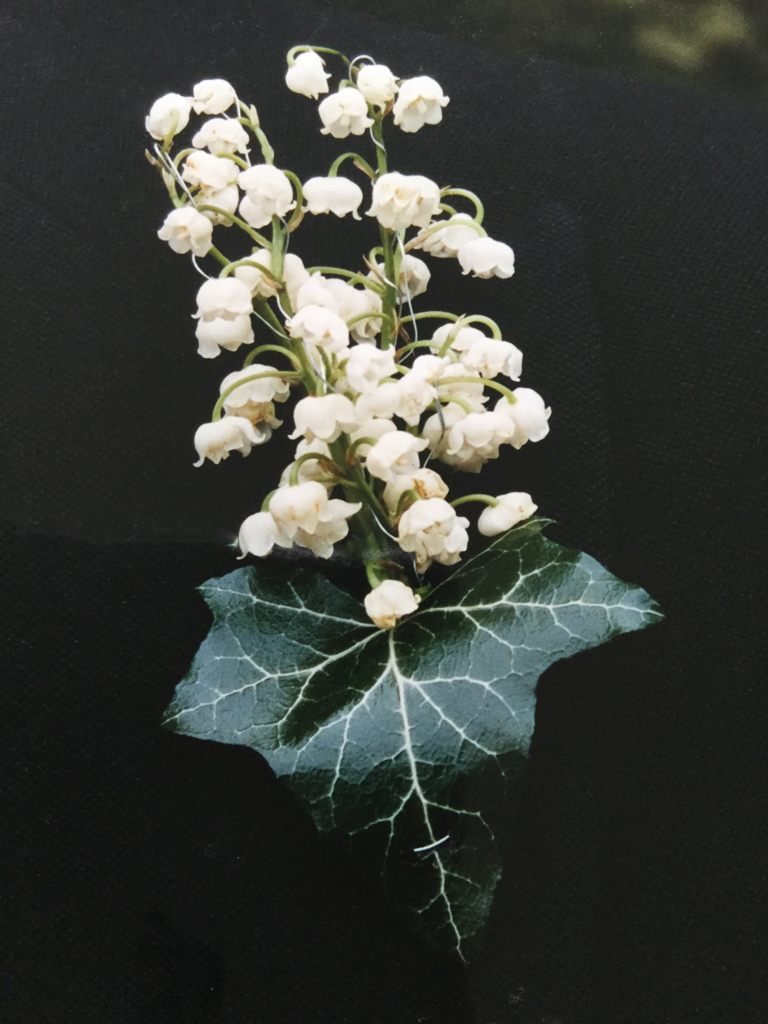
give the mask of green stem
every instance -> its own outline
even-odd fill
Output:
[[[424,312],[420,312],[416,314],[403,316],[401,319],[403,323],[418,320],[432,318],[448,320],[454,322],[458,321],[461,318],[456,314],[440,311],[428,311]]]
[[[262,154],[266,163],[272,165],[274,162],[274,151],[262,129],[257,125],[252,125],[252,129],[254,134],[259,141]]]
[[[377,443],[377,439],[366,437],[362,437],[356,439],[352,442],[347,450],[347,459],[354,457],[358,448],[364,444],[373,446]]]
[[[490,495],[477,493],[460,497],[450,502],[451,506],[455,508],[462,504],[469,502],[481,502],[492,507],[494,507],[499,504],[498,499]]]
[[[399,497],[397,506],[393,518],[395,521],[400,517],[404,510],[403,508],[405,501],[410,499],[412,503],[416,501],[421,500],[421,496],[413,489],[404,490]]]
[[[292,215],[287,224],[288,231],[292,231],[292,226],[297,223],[303,216],[303,190],[301,181],[296,174],[283,168],[283,173],[294,186],[296,193],[296,205]]]
[[[284,266],[285,244],[283,231],[280,218],[275,214],[271,220],[272,231],[271,256],[271,265],[274,278],[279,281],[283,280]]]
[[[220,158],[225,158],[237,164],[242,169],[246,170],[250,165],[240,157],[228,152],[222,152],[224,153],[215,154]]]
[[[263,248],[270,248],[270,243],[266,238],[255,231],[245,222],[228,211],[212,205],[206,204],[195,206],[200,212],[209,211],[225,217],[243,230]]]
[[[431,235],[441,230],[454,226],[461,226],[470,227],[474,229],[481,238],[487,234],[478,221],[453,220],[452,218],[445,221],[438,222],[425,229],[421,230],[419,234],[408,242],[404,247],[404,251],[408,252],[412,249],[420,245]]]
[[[328,274],[347,277],[351,281],[357,282],[372,291],[381,296],[385,286],[364,276],[358,272],[353,272],[340,268],[325,266],[314,266],[306,269],[309,274],[315,273]]]
[[[267,378],[280,378],[284,380],[300,377],[299,372],[289,371],[280,371],[274,370],[251,375],[243,378],[230,385],[220,396],[213,409],[211,420],[214,422],[221,419],[222,408],[227,397],[234,391],[240,387],[255,380]]]
[[[482,323],[490,327],[494,338],[497,340],[502,340],[502,334],[499,325],[489,317],[481,315],[472,315],[463,319],[466,326],[472,323]]]
[[[299,482],[299,471],[302,464],[309,460],[323,460],[327,461],[327,457],[321,453],[309,452],[302,455],[294,461],[291,467],[289,475],[289,486],[296,486]]]
[[[458,188],[452,188],[443,191],[440,195],[453,195],[462,196],[470,199],[475,206],[476,210],[475,220],[481,225],[484,217],[484,207],[481,201],[477,195],[469,190]]]
[[[498,391],[507,398],[510,404],[516,403],[516,398],[512,391],[495,381],[482,378],[466,376],[440,378],[436,383],[437,387],[451,384],[452,383],[467,383],[482,384],[483,387],[489,387]]]
[[[297,45],[290,49],[286,57],[288,66],[292,66],[295,61],[295,55],[300,52],[305,51],[310,51],[322,53],[327,53],[339,56],[349,68],[350,64],[349,59],[341,52],[331,48],[308,45]]]
[[[359,155],[353,152],[347,152],[338,157],[332,164],[327,175],[329,177],[336,177],[341,166],[345,160],[352,159],[355,165],[371,179],[375,179],[376,173],[367,161]]]
[[[271,270],[266,267],[262,264],[250,258],[244,258],[227,264],[220,274],[220,278],[224,278],[228,276],[240,266],[251,266],[257,269],[266,277],[279,286],[280,282],[274,275]]]
[[[230,261],[215,247],[212,244],[207,253],[212,256],[225,267],[230,266]]]
[[[257,356],[266,351],[271,351],[279,353],[290,359],[297,370],[301,371],[301,362],[295,354],[286,348],[282,346],[274,344],[263,344],[251,351],[244,361],[243,368],[251,365]]]

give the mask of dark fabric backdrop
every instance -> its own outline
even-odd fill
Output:
[[[765,348],[766,115],[756,103],[485,52],[368,20],[282,1],[95,4],[6,0],[0,18],[2,58],[3,332],[3,639],[3,944],[0,1019],[5,1024],[215,1024],[538,1024],[764,1021],[758,969],[765,884],[761,814],[764,724],[761,421]],[[432,307],[488,312],[526,353],[524,384],[539,389],[554,407],[550,437],[492,465],[488,490],[528,489],[556,524],[549,536],[588,551],[661,601],[667,622],[550,669],[541,684],[530,768],[500,816],[506,868],[481,954],[466,970],[423,945],[344,853],[326,844],[255,753],[160,734],[158,718],[209,625],[196,585],[235,566],[227,543],[273,482],[289,451],[280,438],[246,458],[193,470],[192,434],[211,407],[221,375],[238,365],[226,352],[215,365],[197,358],[191,319],[198,280],[189,263],[155,239],[167,205],[144,157],[143,117],[155,97],[207,77],[227,77],[257,106],[282,163],[306,177],[331,161],[343,144],[320,137],[314,104],[284,89],[283,54],[299,41],[373,54],[403,75],[434,74],[451,98],[442,127],[391,138],[392,166],[477,190],[486,202],[488,231],[515,247],[519,267],[511,282],[467,280],[447,261],[433,264]],[[335,261],[370,247],[370,226],[319,218],[296,235],[295,248],[309,261]]]

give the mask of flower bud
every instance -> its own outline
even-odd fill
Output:
[[[493,276],[505,279],[511,277],[514,271],[514,253],[510,246],[487,237],[481,237],[465,243],[461,246],[458,252],[458,259],[464,274],[472,273],[476,277],[487,279]]]
[[[342,139],[351,134],[358,136],[363,134],[374,122],[367,114],[367,104],[365,98],[357,88],[345,87],[330,95],[319,104],[318,111],[324,125],[321,134],[330,134],[335,138]]]
[[[154,102],[145,121],[145,127],[147,131],[155,140],[162,141],[173,130],[174,136],[182,131],[188,124],[191,108],[191,100],[176,93],[168,93]]]
[[[398,619],[417,610],[418,605],[421,601],[421,596],[416,594],[409,586],[397,580],[387,579],[367,595],[364,600],[366,612],[375,624],[381,629],[392,629],[397,623]]]
[[[365,64],[358,72],[356,85],[365,98],[366,102],[372,106],[377,106],[383,109],[393,100],[398,90],[397,82],[394,75],[387,66],[379,64]]]
[[[197,114],[217,115],[226,111],[236,100],[235,90],[230,83],[222,79],[212,79],[199,82],[193,87],[193,107]]]
[[[194,444],[200,459],[194,465],[199,468],[207,457],[216,464],[229,456],[230,451],[239,451],[245,456],[249,454],[253,446],[260,444],[263,440],[248,419],[237,416],[226,416],[217,421],[202,424],[195,433]]]
[[[363,200],[363,191],[353,180],[337,176],[335,177],[314,177],[308,180],[303,186],[303,194],[307,204],[306,209],[313,215],[332,213],[339,217],[352,213],[354,219],[361,220],[358,209]]]
[[[442,119],[442,108],[448,104],[449,97],[444,96],[442,89],[435,80],[427,76],[419,76],[402,82],[398,96],[393,109],[394,123],[408,133],[416,132],[425,124],[438,124]]]
[[[293,64],[288,67],[285,77],[286,84],[291,91],[316,100],[320,94],[328,92],[327,80],[332,76],[324,71],[324,60],[314,50],[300,52],[296,57]]]
[[[212,244],[212,224],[204,215],[198,212],[191,205],[175,209],[168,214],[162,226],[158,231],[158,237],[162,240],[167,242],[173,251],[183,254],[191,251],[197,257],[206,256]]]
[[[478,520],[478,531],[485,536],[494,536],[508,530],[517,524],[533,515],[539,506],[533,503],[529,494],[521,492],[513,492],[498,496],[496,506],[489,506],[484,509]]]

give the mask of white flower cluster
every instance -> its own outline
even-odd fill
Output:
[[[196,334],[199,354],[208,359],[255,344],[257,326],[261,340],[241,365],[224,376],[211,420],[198,428],[194,440],[199,462],[219,463],[235,450],[246,456],[283,424],[275,410],[297,388],[305,391],[293,410],[295,457],[259,510],[245,520],[238,535],[242,555],[266,556],[274,547],[303,547],[326,559],[347,536],[364,563],[373,589],[364,604],[373,621],[385,629],[416,609],[422,595],[389,555],[393,540],[411,558],[416,575],[434,563],[456,564],[467,547],[469,520],[455,511],[466,500],[486,503],[477,523],[480,533],[493,537],[531,516],[537,510],[529,494],[471,495],[448,502],[449,487],[433,463],[477,474],[506,445],[516,449],[546,437],[550,411],[536,391],[519,386],[523,355],[490,318],[413,310],[413,300],[427,291],[432,271],[413,249],[431,258],[455,259],[465,275],[509,278],[515,269],[512,248],[486,235],[481,200],[462,188],[442,188],[430,178],[388,170],[382,138],[387,116],[406,133],[439,123],[448,100],[438,83],[425,75],[403,80],[367,57],[348,62],[346,76],[332,93],[323,57],[309,46],[289,52],[286,82],[290,90],[318,100],[323,133],[339,139],[370,132],[376,145],[376,170],[360,154],[343,153],[325,175],[304,181],[277,166],[254,107],[242,104],[230,83],[219,79],[198,82],[189,98],[173,92],[154,102],[145,125],[156,144],[149,160],[159,169],[174,206],[157,234],[174,252],[218,260],[220,275],[207,277],[197,293]],[[379,222],[381,241],[360,270],[306,266],[288,246],[305,215],[359,218],[366,194],[359,183],[337,172],[350,159],[371,188],[367,215]],[[247,236],[247,251],[230,260],[213,244],[213,227],[235,225]],[[192,113],[208,116],[179,155],[172,157],[173,139],[187,127]],[[416,328],[431,320],[440,323],[420,341]],[[471,201],[472,213],[456,211],[453,196]],[[252,149],[261,149],[262,161],[252,161]],[[269,352],[271,362],[253,360]]]

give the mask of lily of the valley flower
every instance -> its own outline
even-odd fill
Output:
[[[419,458],[418,453],[426,447],[427,443],[424,439],[416,437],[403,431],[386,432],[369,451],[366,457],[366,468],[371,475],[388,482],[394,482],[398,475],[411,472],[419,468]]]
[[[382,350],[372,345],[360,345],[352,349],[348,357],[344,371],[350,389],[359,393],[374,392],[383,378],[393,375],[396,371],[396,364],[391,350]]]
[[[508,418],[514,426],[514,432],[509,442],[518,450],[528,441],[537,442],[543,439],[550,431],[548,421],[552,410],[546,407],[543,399],[535,390],[527,388],[518,388],[513,391],[516,401],[511,405],[506,397],[500,398],[493,411]]]
[[[427,569],[433,560],[451,566],[460,560],[460,554],[468,547],[468,535],[466,529],[470,521],[459,516],[449,503],[439,498],[431,498],[416,502],[402,514],[398,526],[399,543],[403,550],[414,553],[419,572]]]
[[[479,237],[478,232],[472,227],[466,226],[474,220],[469,214],[460,213],[452,217],[449,221],[445,221],[446,226],[432,232],[420,243],[416,247],[437,258],[455,258],[458,254],[459,249],[466,243],[473,241]],[[432,227],[443,222],[437,221],[427,226]]]
[[[478,531],[485,536],[494,536],[506,531],[534,514],[538,506],[532,502],[530,494],[522,492],[512,492],[497,496],[498,505],[486,507],[478,518]]]
[[[445,498],[450,490],[437,472],[428,468],[419,468],[410,473],[398,475],[386,485],[383,495],[384,500],[390,512],[395,513],[401,496],[406,490],[413,490],[421,499],[438,498]]]
[[[238,168],[233,162],[225,158],[216,156],[203,150],[195,150],[187,157],[182,174],[182,179],[194,187],[199,187],[205,196],[220,191],[235,182],[238,176]]]
[[[392,579],[386,579],[364,598],[364,605],[367,613],[377,627],[384,629],[390,629],[394,627],[399,619],[406,615],[416,611],[421,600],[421,596],[414,593],[412,589],[400,581]]]
[[[197,295],[198,312],[193,317],[209,322],[218,318],[232,320],[239,316],[252,313],[252,300],[249,288],[241,281],[232,277],[207,280],[199,289]]]
[[[154,102],[145,121],[145,127],[147,131],[154,139],[161,141],[173,130],[174,136],[182,131],[188,124],[191,110],[191,100],[176,93],[168,93]]]
[[[440,197],[440,189],[436,183],[421,175],[404,175],[398,172],[388,172],[378,178],[373,187],[372,205],[367,215],[375,216],[383,227],[396,231],[402,230],[414,225],[425,228],[439,211]]]
[[[510,246],[506,244],[487,237],[481,237],[463,244],[458,251],[458,259],[464,274],[472,273],[476,277],[487,279],[493,276],[505,279],[511,277],[514,271],[514,253]]]
[[[234,274],[236,279],[243,282],[249,289],[252,295],[263,298],[272,298],[280,289],[280,283],[265,274],[256,266],[246,263],[235,269]],[[271,252],[266,249],[260,249],[245,258],[270,270],[271,260]]]
[[[262,558],[270,553],[278,539],[278,527],[270,512],[259,512],[248,517],[241,525],[238,537],[238,544],[244,558],[248,553]]]
[[[237,411],[241,408],[247,408],[250,403],[260,404],[274,401],[283,402],[289,397],[290,391],[288,383],[278,376],[258,376],[262,374],[275,373],[273,367],[256,363],[252,364],[227,375],[221,383],[220,390],[222,394],[234,384],[240,385],[225,398],[225,408],[237,415],[246,415]]]
[[[260,444],[265,439],[258,434],[253,425],[247,418],[236,416],[226,416],[217,421],[202,424],[195,433],[194,444],[200,459],[194,465],[200,467],[206,458],[217,464],[228,457],[231,451],[240,451],[244,456],[249,454],[253,446]]]
[[[342,432],[349,432],[357,426],[358,416],[353,403],[343,395],[333,394],[319,397],[309,396],[299,401],[294,409],[295,430],[289,437],[296,438],[302,435],[310,442],[317,438],[329,443],[337,440]]]
[[[286,85],[292,92],[303,95],[312,99],[317,99],[319,95],[328,92],[328,81],[330,74],[324,71],[324,61],[317,52],[309,50],[299,53],[295,59],[293,65],[289,66],[285,76]]]
[[[393,100],[398,90],[397,82],[394,75],[386,65],[376,64],[367,64],[360,68],[357,77],[357,87],[371,106],[377,106],[383,109]]]
[[[196,330],[196,336],[198,343],[198,354],[205,358],[214,358],[218,356],[222,348],[235,352],[241,345],[251,344],[255,341],[250,315],[244,314],[230,318],[217,317],[209,320],[199,318]]]
[[[343,217],[351,212],[355,220],[361,220],[358,209],[363,200],[363,193],[361,188],[349,178],[337,177],[315,177],[308,180],[303,186],[303,192],[308,211],[314,215],[332,213],[339,217]]]
[[[183,254],[191,251],[195,257],[201,257],[207,254],[212,244],[212,230],[213,226],[208,218],[196,211],[192,205],[175,209],[167,215],[162,226],[158,231],[158,237],[162,240],[167,242],[173,251]]]
[[[196,201],[197,205],[214,207],[224,212],[218,213],[211,210],[201,210],[202,214],[211,221],[213,225],[231,226],[233,222],[230,215],[235,215],[240,199],[240,194],[237,184],[231,184],[220,190],[208,192],[197,197]]]
[[[363,134],[374,122],[367,114],[368,108],[365,98],[357,88],[345,87],[330,95],[319,104],[318,111],[324,126],[321,130],[321,134],[329,134],[338,139],[346,138],[350,134],[358,136]]]
[[[238,183],[246,194],[240,205],[240,211],[247,222],[256,229],[269,224],[273,215],[283,218],[295,205],[291,184],[285,174],[273,165],[264,163],[253,166],[239,172]]]
[[[209,79],[197,83],[193,89],[193,107],[197,114],[217,115],[225,112],[236,100],[235,90],[230,83],[222,79]]]
[[[192,145],[199,149],[208,149],[210,153],[216,155],[239,152],[244,154],[248,151],[249,137],[243,126],[235,118],[212,118],[204,123],[193,137]]]
[[[394,123],[409,133],[417,132],[424,124],[437,125],[442,119],[442,109],[449,103],[449,97],[444,96],[442,89],[436,81],[428,76],[419,76],[402,82],[399,93],[393,109]]]
[[[340,353],[349,347],[349,332],[345,321],[336,313],[326,307],[310,304],[303,307],[286,323],[291,337],[301,339],[307,343],[322,348],[327,352]]]
[[[339,499],[329,499],[327,489],[317,481],[308,481],[294,486],[280,487],[270,499],[269,510],[278,528],[278,543],[287,547],[294,543],[311,550],[320,557],[327,558],[333,554],[333,544],[344,538],[348,532],[347,519],[359,511],[362,506],[358,503],[352,503]]]

